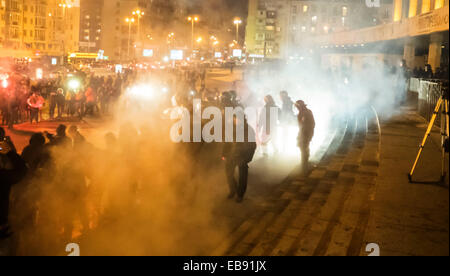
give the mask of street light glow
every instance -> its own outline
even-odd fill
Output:
[[[80,81],[77,80],[77,79],[73,79],[69,81],[68,86],[71,90],[78,90],[80,87]]]

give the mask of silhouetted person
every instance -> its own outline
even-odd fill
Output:
[[[312,111],[308,109],[304,101],[297,101],[295,105],[298,110],[299,110],[298,119],[299,128],[298,145],[300,149],[301,153],[301,165],[302,173],[306,174],[308,170],[308,165],[310,154],[310,144],[314,135],[315,125],[315,120]]]
[[[25,147],[23,151],[21,156],[28,166],[31,172],[33,172],[43,167],[49,158],[49,154],[46,150],[45,143],[46,141],[44,135],[41,133],[35,133],[30,137],[29,145]]]
[[[9,208],[11,187],[19,182],[25,177],[27,169],[26,165],[22,158],[18,155],[12,142],[9,137],[6,137],[4,129],[0,127],[0,240],[6,238],[11,234],[8,223]]]
[[[227,179],[229,185],[230,191],[228,198],[231,199],[237,195],[236,203],[242,202],[247,189],[248,175],[249,166],[248,165],[253,159],[257,146],[255,140],[255,132],[248,124],[245,118],[243,121],[236,117],[235,122],[235,130],[240,124],[244,124],[244,142],[238,142],[234,134],[234,142],[225,142],[222,155],[222,158],[225,162],[225,167]],[[237,167],[239,171],[239,177],[237,182],[234,176],[235,170]]]
[[[62,124],[58,126],[56,130],[56,136],[51,135],[47,133],[47,137],[50,141],[49,146],[58,146],[67,147],[72,145],[70,138],[67,137],[66,132],[67,127],[64,125]]]

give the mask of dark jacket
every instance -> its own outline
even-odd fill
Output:
[[[26,176],[27,168],[25,162],[16,152],[12,151],[5,156],[11,164],[11,168],[0,167],[0,226],[8,223],[9,204],[11,187],[19,182]]]
[[[232,161],[240,164],[243,163],[250,163],[253,159],[257,146],[255,139],[256,134],[252,127],[245,122],[245,142],[236,142],[236,135],[234,135],[234,142],[225,142],[223,149],[223,155],[228,161]]]

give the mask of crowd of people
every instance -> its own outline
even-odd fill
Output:
[[[183,143],[176,145],[163,139],[169,132],[170,125],[162,118],[152,118],[152,124],[138,126],[128,123],[122,125],[117,135],[111,132],[106,134],[102,143],[104,147],[88,142],[75,125],[68,127],[62,123],[54,133],[35,133],[30,139],[28,145],[19,156],[10,138],[6,136],[4,129],[0,127],[0,178],[2,182],[0,193],[0,239],[14,235],[13,254],[38,254],[43,245],[40,241],[46,241],[44,252],[51,252],[53,244],[48,244],[48,236],[58,236],[62,243],[72,239],[77,227],[75,221],[79,222],[78,230],[85,234],[106,219],[119,219],[140,204],[151,196],[162,196],[157,192],[162,187],[175,185],[182,198],[190,198],[186,183],[198,179],[202,180],[209,167],[219,163],[225,171],[225,175],[229,188],[229,197],[239,203],[243,202],[247,187],[249,167],[259,145],[264,157],[268,156],[267,148],[269,144],[285,137],[277,137],[269,124],[273,121],[271,111],[275,109],[280,127],[296,125],[299,131],[297,145],[301,153],[301,172],[306,175],[309,169],[310,145],[315,133],[316,122],[313,113],[303,100],[293,100],[285,90],[278,94],[281,105],[277,105],[273,95],[266,94],[255,125],[250,125],[245,116],[234,121],[235,129],[241,124],[245,132],[245,143]],[[142,74],[131,72],[105,78],[92,75],[77,74],[35,84],[22,79],[10,87],[7,94],[7,108],[2,108],[2,114],[9,124],[16,117],[38,122],[43,100],[49,107],[49,119],[61,119],[64,115],[82,117],[86,115],[108,114],[115,110],[114,105],[127,90],[138,82],[148,78],[157,79],[169,92],[167,97],[176,100],[172,105],[184,106],[193,113],[192,99],[198,98],[207,106],[217,106],[223,110],[228,107],[243,107],[235,90],[220,93],[218,89],[211,90],[206,87],[206,72],[202,70],[182,70],[171,69]],[[24,107],[11,109],[11,99],[15,99],[24,94]],[[70,84],[71,80],[80,80],[79,89]],[[155,204],[161,203],[155,198]],[[177,166],[172,165],[177,159]],[[238,171],[237,179],[234,171]],[[33,244],[40,248],[33,248]]]
[[[449,75],[448,66],[445,66],[437,68],[433,72],[433,70],[429,64],[428,64],[423,67],[416,67],[408,72],[409,77],[427,79],[435,79],[437,80],[448,79],[448,73]]]

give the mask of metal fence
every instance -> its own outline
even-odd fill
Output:
[[[428,121],[430,121],[437,103],[442,94],[442,89],[444,85],[449,85],[439,80],[429,80],[423,79],[411,78],[409,82],[409,90],[418,93],[418,111],[420,115],[424,117]],[[435,123],[436,126],[440,126],[440,116],[437,116],[437,119]]]

